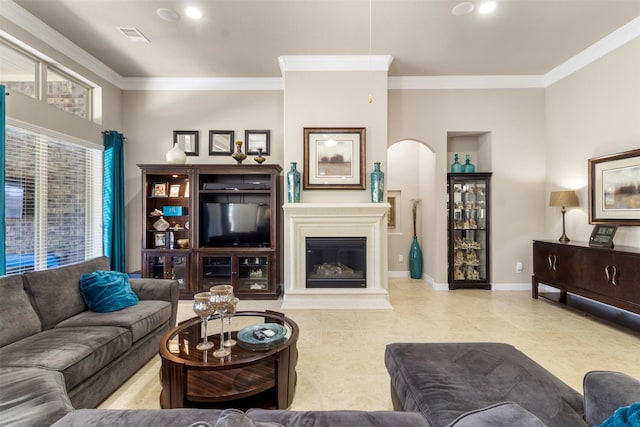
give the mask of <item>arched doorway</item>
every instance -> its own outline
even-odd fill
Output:
[[[413,235],[412,205],[414,200],[420,201],[417,213],[416,232],[422,251],[423,260],[422,275],[423,279],[433,284],[435,273],[435,249],[432,244],[435,240],[435,220],[436,210],[434,205],[436,186],[435,174],[436,168],[436,156],[434,151],[425,143],[415,140],[401,140],[390,145],[387,150],[387,175],[386,180],[387,196],[392,206],[388,231],[388,268],[390,276],[405,277],[409,275],[408,256]]]

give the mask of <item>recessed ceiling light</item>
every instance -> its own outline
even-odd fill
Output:
[[[451,11],[452,15],[457,16],[461,16],[466,15],[470,13],[474,10],[475,6],[473,2],[468,1],[467,1],[460,3],[453,7]]]
[[[201,10],[195,7],[191,6],[192,7],[188,7],[185,9],[185,13],[189,18],[194,19],[200,19],[202,18],[202,14]]]
[[[165,8],[158,8],[157,11],[157,15],[164,20],[170,22],[175,22],[179,20],[180,19],[180,15],[175,11],[171,9]]]
[[[496,2],[492,1],[488,1],[483,3],[479,6],[478,13],[482,14],[486,14],[490,13],[494,11],[497,5]]]

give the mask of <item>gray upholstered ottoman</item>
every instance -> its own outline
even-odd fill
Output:
[[[394,409],[420,412],[433,427],[447,426],[463,414],[506,401],[515,402],[550,427],[586,426],[583,417],[583,399],[581,395],[511,345],[499,343],[396,343],[386,346],[385,363],[391,378],[391,392]],[[514,420],[516,425],[524,425]]]

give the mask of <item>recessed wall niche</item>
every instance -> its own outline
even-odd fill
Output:
[[[447,134],[447,162],[448,166],[447,171],[450,172],[450,167],[454,162],[454,155],[458,154],[460,163],[464,165],[467,153],[470,157],[470,161],[475,167],[475,172],[490,172],[492,168],[491,161],[491,132],[485,131],[449,131]]]

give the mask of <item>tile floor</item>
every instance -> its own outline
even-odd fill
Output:
[[[478,290],[435,291],[425,282],[402,278],[389,278],[389,289],[393,310],[289,310],[286,314],[300,326],[298,373],[298,384],[291,410],[361,409],[366,410],[392,410],[389,394],[389,379],[383,360],[385,345],[392,342],[450,342],[489,341],[506,342],[514,345],[581,393],[583,375],[590,370],[617,370],[640,379],[640,332],[636,329],[623,328],[575,310],[541,299],[533,300],[528,292],[493,292]],[[100,408],[159,408],[160,386],[158,376],[160,362],[157,356],[104,402]],[[240,301],[238,309],[280,309],[280,301]],[[193,316],[190,301],[181,301],[178,315],[179,321]]]

